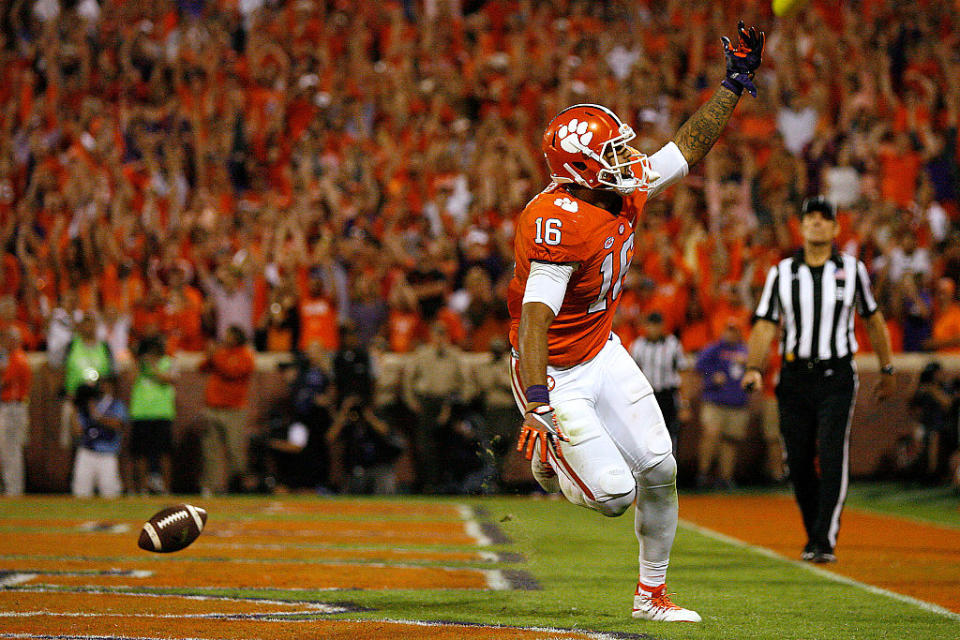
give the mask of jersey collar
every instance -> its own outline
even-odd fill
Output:
[[[831,254],[828,260],[834,262],[837,266],[842,267],[842,257],[836,245],[832,245],[831,250]],[[800,246],[795,252],[793,257],[797,263],[805,263],[805,251],[803,246]]]

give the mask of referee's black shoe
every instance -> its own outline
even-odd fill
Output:
[[[824,550],[822,549],[818,549],[812,560],[813,563],[820,564],[824,564],[833,563],[837,561],[836,555],[831,551]]]
[[[808,543],[805,547],[801,555],[802,560],[818,564],[826,564],[836,562],[837,559],[832,550],[820,547],[813,543]]]

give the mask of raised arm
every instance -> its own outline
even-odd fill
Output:
[[[724,129],[740,97],[725,87],[719,87],[707,102],[682,125],[673,140],[690,166],[701,160],[713,146]]]
[[[754,73],[761,63],[765,34],[754,27],[746,30],[741,20],[738,25],[739,45],[734,49],[726,37],[722,38],[726,62],[726,74],[720,88],[678,130],[673,140],[687,161],[688,165],[692,165],[702,159],[718,139],[725,127],[744,89],[756,98],[757,90],[753,82]]]

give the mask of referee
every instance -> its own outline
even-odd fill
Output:
[[[745,388],[756,389],[762,387],[761,364],[780,323],[783,327],[780,344],[783,364],[777,389],[780,423],[790,477],[808,538],[801,557],[816,564],[836,561],[834,553],[848,482],[849,428],[859,379],[852,358],[858,347],[854,334],[854,310],[865,319],[869,339],[877,355],[882,373],[875,395],[878,400],[890,396],[895,389],[889,334],[870,288],[869,278],[864,264],[852,256],[838,252],[833,245],[839,229],[833,205],[822,196],[805,200],[800,210],[800,230],[803,241],[802,248],[770,269],[756,311],[748,345],[747,370],[742,382]]]
[[[652,386],[656,400],[659,406],[672,441],[673,452],[676,456],[679,431],[679,408],[687,409],[686,401],[679,399],[680,376],[679,372],[689,367],[682,346],[676,336],[665,332],[663,315],[657,311],[652,311],[644,320],[645,335],[638,338],[631,344],[630,354]]]

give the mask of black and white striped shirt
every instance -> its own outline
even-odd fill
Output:
[[[877,304],[872,294],[869,277],[865,265],[854,257],[834,250],[829,260],[821,267],[811,268],[804,261],[803,249],[793,256],[780,261],[768,274],[764,288],[754,314],[755,319],[763,319],[776,323],[782,322],[781,353],[788,359],[818,359],[845,358],[853,355],[858,347],[854,333],[854,309],[864,318],[876,312]]]
[[[686,369],[688,365],[683,349],[678,339],[671,333],[658,340],[652,341],[642,337],[635,340],[631,345],[630,354],[637,363],[653,388],[655,392],[677,389],[680,384],[679,371]]]

